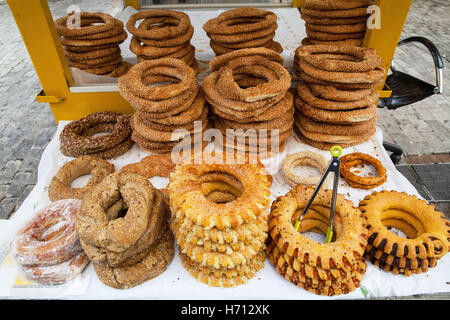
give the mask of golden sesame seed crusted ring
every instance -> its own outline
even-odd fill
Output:
[[[383,191],[379,192],[374,192],[370,195],[366,196],[360,203],[359,207],[367,219],[369,234],[368,243],[381,250],[389,254],[410,259],[421,258],[440,258],[448,252],[450,241],[450,222],[446,219],[444,214],[435,210],[434,206],[429,204],[424,200],[420,200],[415,196],[409,195],[403,192],[391,191]],[[416,220],[420,221],[424,228],[414,239],[408,239],[398,236],[386,229],[381,220],[388,218],[399,219],[414,225]],[[408,212],[408,215],[399,215],[398,211]]]
[[[130,42],[130,50],[137,55],[149,57],[153,59],[163,58],[168,55],[173,54],[183,49],[187,44],[182,44],[177,46],[169,47],[161,47],[151,46],[144,44],[140,43],[139,39],[137,37],[133,36]]]
[[[80,157],[87,154],[94,157],[100,158],[106,160],[115,158],[125,153],[130,150],[134,143],[129,136],[127,139],[113,147],[102,151],[86,153],[69,149],[64,145],[60,145],[60,149],[63,154],[72,157]]]
[[[172,210],[177,211],[179,207],[188,218],[192,219],[195,223],[204,227],[210,227],[217,226],[220,230],[230,226],[236,226],[253,221],[267,209],[270,200],[268,199],[270,183],[264,171],[260,166],[249,164],[226,165],[222,164],[192,164],[184,163],[177,166],[170,178],[169,191]],[[244,187],[244,191],[240,197],[232,202],[224,204],[216,204],[206,199],[201,189],[201,184],[199,179],[202,174],[217,171],[227,173],[238,179]]]
[[[374,89],[366,89],[344,90],[340,90],[332,86],[326,86],[314,84],[309,84],[308,82],[308,87],[311,91],[314,96],[324,99],[328,100],[339,101],[347,102],[360,100],[373,94]]]
[[[64,52],[65,56],[70,59],[77,60],[88,60],[101,58],[113,55],[120,54],[120,48],[116,47],[112,47],[114,48],[110,48],[101,50],[96,50],[85,53],[78,53],[69,51],[65,49]]]
[[[297,95],[294,99],[294,104],[297,109],[303,114],[312,119],[319,122],[323,122],[339,124],[349,124],[367,121],[376,117],[376,104],[372,105],[365,108],[351,109],[347,110],[341,110],[337,111],[320,109],[314,107],[306,103]]]
[[[167,58],[162,59],[144,61],[134,66],[128,71],[126,75],[120,78],[119,81],[123,82],[130,92],[144,99],[155,100],[160,100],[169,99],[184,92],[196,81],[195,74],[191,68],[183,62],[177,59]],[[175,84],[167,85],[162,87],[156,86],[149,87],[141,80],[147,75],[163,75],[177,78],[181,81]]]
[[[300,83],[297,88],[297,93],[301,98],[304,102],[319,109],[340,111],[338,110],[352,110],[360,108],[366,108],[367,106],[374,105],[378,101],[379,95],[378,90],[371,90],[369,95],[359,100],[351,101],[340,101],[324,99],[319,97],[315,96],[309,86],[304,83]]]
[[[105,111],[90,114],[78,120],[73,121],[66,125],[62,131],[60,137],[61,151],[66,151],[77,154],[100,152],[111,149],[112,148],[127,140],[131,136],[130,115],[115,112]],[[99,123],[114,123],[114,130],[107,135],[93,137],[80,135],[87,129],[94,126]]]
[[[355,84],[373,84],[377,83],[384,77],[385,73],[384,69],[380,66],[370,71],[366,72],[336,72],[319,69],[309,64],[303,60],[299,60],[299,66],[302,71],[308,74],[317,79],[332,82]]]
[[[79,69],[92,74],[101,75],[105,75],[109,74],[115,70],[119,64],[120,62],[118,63],[105,66],[97,66],[99,67],[93,66],[83,67],[79,68]]]
[[[238,285],[247,283],[249,279],[255,276],[256,272],[263,268],[265,259],[264,255],[258,255],[247,264],[249,265],[239,266],[236,269],[224,270],[201,266],[197,263],[193,261],[187,256],[181,253],[180,252],[180,257],[183,267],[197,280],[210,286],[219,287],[234,287]]]
[[[124,31],[123,26],[124,28],[123,22],[118,19],[114,19],[114,27],[107,31],[85,35],[75,36],[63,37],[65,38],[75,40],[94,40],[106,38],[110,38],[111,37],[120,35]],[[82,27],[89,25],[88,23],[84,24],[82,22]],[[97,22],[93,22],[91,23],[95,23]]]
[[[358,138],[356,138],[352,141],[348,143],[332,143],[317,141],[311,139],[304,136],[300,130],[299,130],[297,125],[295,125],[294,128],[296,134],[298,138],[304,142],[304,143],[312,146],[318,149],[324,150],[328,150],[335,145],[339,145],[342,149],[348,148],[352,146],[360,144],[367,141],[371,138],[371,134],[370,136],[365,136]]]
[[[363,89],[367,89],[374,88],[382,84],[383,80],[381,78],[378,82],[372,83],[349,83],[335,82],[323,80],[314,77],[304,72],[300,69],[294,64],[294,71],[296,68],[296,73],[301,79],[309,84],[327,85],[331,85],[340,90],[348,90]]]
[[[94,268],[97,275],[102,282],[111,287],[121,289],[131,288],[156,277],[164,272],[174,257],[174,240],[171,232],[166,223],[164,223],[159,233],[158,239],[144,252],[145,256],[140,260],[130,265],[113,267],[105,263],[94,263]]]
[[[97,68],[107,67],[112,66],[116,66],[122,61],[122,57],[119,53],[119,55],[112,56],[104,58],[88,60],[82,60],[81,62],[77,61],[74,61],[69,59],[68,62],[69,67],[74,67],[82,69]]]
[[[268,121],[272,119],[276,118],[281,114],[288,112],[293,106],[293,95],[289,92],[287,92],[283,99],[269,107],[265,109],[265,111],[261,113],[256,116],[249,116],[247,112],[241,112],[234,110],[230,111],[226,110],[214,105],[211,106],[215,114],[224,119],[227,119],[239,123],[247,123],[261,121]]]
[[[357,8],[337,10],[318,10],[305,8],[301,8],[301,14],[303,14],[314,17],[323,18],[349,18],[354,17],[367,16],[367,7],[361,7]]]
[[[56,201],[62,199],[80,199],[106,176],[114,171],[114,165],[104,160],[88,156],[84,156],[70,161],[61,167],[51,181],[48,190],[48,194],[51,201]],[[92,176],[82,188],[72,188],[70,185],[72,181],[81,176],[87,174],[91,174]]]
[[[323,45],[344,46],[356,46],[361,47],[363,44],[363,38],[359,39],[354,39],[336,40],[334,41],[320,40],[309,38],[307,37],[302,40],[302,45]]]
[[[118,48],[116,47],[120,45],[120,43],[114,43],[110,44],[92,46],[77,46],[63,45],[63,48],[67,51],[69,51],[75,53],[87,53],[98,50],[103,50],[113,48]]]
[[[329,134],[342,135],[352,135],[352,136],[364,134],[365,133],[372,128],[376,126],[376,117],[367,121],[351,124],[338,124],[319,122],[303,115],[295,117],[295,122],[307,131],[312,132],[320,133],[325,132]]]
[[[108,262],[109,265],[117,266],[127,258],[148,247],[154,242],[158,235],[163,218],[170,216],[170,212],[164,200],[163,194],[152,186],[148,179],[138,174],[118,171],[109,175],[96,185],[92,191],[84,197],[81,207],[76,218],[75,226],[83,247],[91,261],[98,263]],[[123,209],[127,209],[126,215],[117,220]]]
[[[325,32],[334,33],[353,33],[362,32],[366,30],[367,26],[365,22],[361,22],[363,23],[352,24],[344,25],[346,24],[338,25],[339,26],[334,25],[328,26],[326,25],[306,23],[305,26],[311,31]]]
[[[204,78],[203,85],[202,83],[206,99],[209,103],[216,108],[219,108],[230,111],[228,113],[236,111],[247,112],[246,117],[253,117],[259,115],[278,102],[283,99],[284,95],[280,94],[279,95],[262,100],[258,101],[250,102],[226,99],[219,91],[217,87],[217,80],[219,76],[219,72],[213,72]]]
[[[358,209],[353,207],[353,203],[345,199],[343,195],[338,194],[336,201],[336,214],[340,216],[343,227],[342,232],[334,242],[327,244],[317,242],[304,236],[296,231],[292,222],[292,215],[299,209],[304,207],[314,191],[313,187],[305,187],[301,185],[297,185],[286,195],[278,198],[272,205],[271,212],[269,218],[269,233],[273,242],[285,253],[301,262],[315,266],[319,263],[322,268],[327,269],[331,268],[330,263],[340,269],[353,265],[362,257],[367,241],[368,232],[366,228],[366,222],[364,217]],[[330,207],[331,203],[331,190],[326,190],[320,189],[315,199],[315,204]]]
[[[151,121],[143,117],[141,113],[140,113],[139,117],[142,122],[147,126],[157,131],[162,131],[171,132],[178,129],[185,129],[191,131],[194,129],[195,125],[195,121],[203,121],[201,122],[207,121],[208,109],[209,108],[205,107],[202,110],[201,114],[196,118],[191,121],[186,123],[187,124],[175,125],[170,125],[162,124],[158,122]]]
[[[371,48],[367,48],[348,46],[336,46],[314,45],[312,46],[301,46],[296,49],[295,56],[316,68],[338,72],[365,72],[370,71],[380,66],[382,62],[381,58],[377,55],[375,50]],[[325,55],[330,54],[342,55],[343,59],[329,58]],[[347,62],[345,59],[346,55],[355,59],[358,61],[351,60]]]
[[[291,79],[288,71],[280,64],[261,57],[242,57],[231,61],[222,69],[217,81],[218,88],[220,92],[230,99],[237,100],[242,100],[246,102],[253,102],[276,96],[287,91],[290,87]],[[233,78],[233,69],[243,66],[250,66],[252,65],[262,65],[271,69],[276,74],[277,79],[273,81],[269,81],[258,86],[245,89],[240,88],[235,82]]]
[[[79,28],[71,28],[67,27],[66,23],[70,15],[64,16],[55,20],[55,25],[57,32],[59,36],[78,36],[94,34],[108,31],[113,28],[116,22],[114,18],[110,15],[105,13],[97,12],[89,13],[91,12],[80,12],[80,18],[82,26],[84,20],[89,20],[94,19],[95,22],[102,21],[102,24],[91,25],[83,26]]]
[[[269,48],[272,44],[273,38],[275,35],[275,31],[270,34],[259,38],[249,39],[243,41],[227,43],[228,42],[222,42],[211,38],[210,45],[214,44],[216,46],[211,46],[212,49],[218,51],[222,52],[230,50],[230,49],[235,50],[240,49],[260,47],[264,47]]]
[[[332,134],[317,132],[310,132],[304,129],[298,121],[296,124],[297,129],[301,132],[302,135],[309,139],[317,142],[343,144],[349,144],[353,143],[357,141],[364,141],[368,140],[372,136],[373,136],[376,130],[376,127],[373,127],[363,134],[354,136],[346,134],[347,135],[340,135]]]
[[[352,186],[353,182],[357,184],[360,188],[367,189],[371,189],[376,187],[382,184],[386,181],[387,177],[386,170],[382,164],[379,160],[369,155],[363,153],[355,152],[356,153],[351,153],[341,157],[341,163],[340,172],[343,177],[348,184]],[[362,164],[366,164],[371,165],[375,168],[377,172],[377,176],[373,177],[363,177],[356,174],[350,171],[352,167]]]
[[[367,21],[368,15],[361,16],[357,17],[345,18],[320,18],[307,15],[303,13],[301,13],[301,18],[307,23],[318,25],[332,26],[335,25],[348,25],[352,24],[363,23]]]
[[[321,155],[317,153],[309,151],[305,151],[303,152],[299,152],[288,155],[282,160],[281,169],[284,176],[286,182],[293,187],[298,184],[309,185],[315,185],[320,181],[320,176],[307,177],[303,177],[296,174],[293,171],[294,168],[303,165],[311,166],[317,168],[322,176],[328,165],[327,160]]]
[[[139,36],[139,41],[145,44],[146,45],[156,47],[175,47],[188,44],[192,37],[194,32],[194,28],[190,25],[186,33],[183,33],[175,37],[165,39],[157,40],[140,37]],[[147,24],[151,24],[149,20],[144,20],[139,27],[139,29],[144,29]]]
[[[114,77],[119,77],[127,73],[128,71],[132,66],[133,65],[125,61],[121,61],[121,62],[111,73],[107,74],[107,76]]]
[[[345,33],[337,33],[321,32],[312,30],[308,28],[307,30],[306,28],[306,33],[309,38],[311,38],[324,41],[337,41],[349,39],[360,39],[364,38],[365,34],[365,32]]]
[[[191,26],[190,20],[188,15],[182,12],[171,10],[148,10],[146,11],[141,11],[131,15],[126,25],[127,30],[135,36],[142,38],[152,39],[159,40],[167,38],[173,38],[184,33],[188,31],[190,24]],[[135,26],[137,21],[140,20],[150,18],[154,18],[156,17],[165,18],[169,18],[177,20],[177,26],[165,26],[165,27],[147,30],[141,30]]]
[[[212,41],[224,44],[231,44],[235,43],[246,42],[256,39],[270,37],[272,40],[275,34],[275,31],[278,27],[276,23],[273,23],[262,29],[260,29],[250,33],[246,32],[242,33],[226,34],[210,34],[209,36]]]
[[[228,10],[220,14],[219,16],[208,21],[203,25],[203,29],[210,34],[232,34],[248,32],[252,32],[263,29],[276,22],[277,17],[273,12],[261,9],[249,7],[241,8]],[[241,19],[246,18],[248,23],[242,23],[242,21],[237,21],[234,19]],[[255,18],[254,21],[248,20],[249,19]]]
[[[302,8],[317,10],[341,10],[359,8],[364,7],[368,7],[372,1],[368,0],[351,0],[343,1],[323,0],[306,0],[304,5]]]
[[[122,32],[118,35],[113,36],[106,38],[87,40],[75,40],[71,38],[61,38],[60,40],[63,45],[66,45],[78,47],[83,47],[88,46],[86,47],[95,46],[99,46],[111,44],[116,44],[118,45],[124,41],[128,36],[126,32],[127,31],[122,30]]]
[[[213,58],[209,63],[210,70],[213,72],[216,71],[231,61],[237,58],[249,56],[262,56],[269,60],[283,64],[283,57],[279,54],[267,48],[262,48],[250,48],[233,51],[228,54],[222,55],[218,57]]]

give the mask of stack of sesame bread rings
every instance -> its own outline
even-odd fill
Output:
[[[176,145],[181,148],[193,143],[193,134],[202,132],[208,128],[208,111],[203,93],[200,88],[193,69],[181,60],[172,58],[164,58],[153,60],[147,60],[134,65],[127,74],[119,78],[118,83],[120,93],[131,105],[136,111],[133,115],[130,122],[133,131],[132,138],[139,146],[141,150],[150,153],[170,153]]]
[[[240,152],[247,154],[256,154],[259,158],[264,158],[284,149],[286,141],[293,131],[293,96],[288,90],[291,83],[291,78],[288,72],[283,66],[283,58],[278,53],[266,48],[252,48],[234,51],[217,57],[210,61],[211,72],[203,81],[205,96],[215,116],[215,126],[224,136],[223,143],[224,151],[233,153]]]
[[[284,196],[279,197],[273,202],[269,218],[269,235],[267,249],[269,259],[276,269],[285,279],[298,286],[316,294],[330,296],[348,293],[358,288],[366,270],[366,263],[363,257],[368,237],[365,218],[359,210],[353,206],[352,202],[346,199],[339,193],[336,199],[336,208],[333,226],[335,239],[330,243],[315,240],[311,237],[302,234],[307,231],[326,234],[329,224],[330,209],[332,198],[332,190],[320,189],[313,203],[301,220],[299,232],[293,227],[314,192],[314,187],[306,187],[299,184],[292,189]]]
[[[163,58],[173,58],[182,60],[188,65],[197,73],[199,68],[198,62],[195,57],[195,47],[191,45],[190,41],[194,33],[194,29],[191,24],[189,16],[182,12],[171,10],[150,10],[139,12],[131,15],[127,23],[127,29],[133,36],[130,43],[130,50],[137,55],[138,62]],[[142,19],[138,26],[135,24]]]
[[[74,17],[79,14],[67,15],[55,20],[55,24],[57,32],[60,38],[69,67],[75,67],[92,74],[114,77],[118,77],[127,72],[131,65],[123,60],[119,46],[128,36],[121,21],[108,14],[99,12],[80,12],[79,21]]]
[[[379,94],[377,89],[383,81],[385,74],[381,59],[374,49],[351,46],[308,45],[297,48],[295,53],[294,64],[295,73],[304,81],[297,87],[297,94],[294,100],[296,110],[295,123],[299,137],[306,143],[320,149],[327,150],[334,145],[338,145],[343,148],[362,143],[370,139],[376,131],[376,111]]]
[[[80,209],[76,217],[75,226],[81,244],[89,259],[93,262],[95,271],[102,282],[109,286],[120,289],[129,288],[151,279],[161,274],[172,260],[174,255],[174,239],[168,223],[170,212],[168,205],[164,200],[162,192],[154,188],[147,178],[135,173],[117,171],[106,177],[98,184],[83,198]]]
[[[305,21],[305,25],[307,37],[302,40],[302,44],[307,45],[333,45],[337,46],[344,45],[362,46],[367,27],[368,11],[371,0],[350,0],[344,1],[322,0],[305,0],[304,6],[300,10],[301,18]]]
[[[265,257],[264,253],[267,234],[267,210],[270,204],[270,182],[263,166],[259,164],[209,164],[205,162],[192,164],[186,162],[178,165],[170,176],[169,193],[170,203],[173,214],[171,225],[176,241],[179,246],[181,262],[191,275],[201,282],[211,286],[228,287],[244,284],[249,279],[255,276],[256,272],[264,267]]]
[[[278,42],[273,40],[276,30],[278,26],[276,21],[278,17],[273,12],[256,8],[247,7],[229,10],[224,12],[217,17],[206,22],[203,26],[204,29],[210,39],[210,46],[217,56],[237,50],[247,48],[263,47],[271,49],[280,54],[283,50],[281,46]]]

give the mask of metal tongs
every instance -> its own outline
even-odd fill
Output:
[[[315,190],[304,209],[302,213],[296,222],[294,227],[298,231],[303,217],[306,213],[310,207],[314,200],[319,190],[330,172],[334,172],[333,188],[332,193],[332,198],[330,212],[330,220],[325,240],[325,243],[330,243],[333,235],[333,223],[335,212],[336,201],[338,186],[340,171],[340,162],[339,157],[342,153],[342,148],[339,146],[333,146],[330,151],[332,158],[327,168],[321,178]]]

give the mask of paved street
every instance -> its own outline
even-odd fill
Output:
[[[33,187],[36,181],[37,167],[42,151],[55,132],[56,124],[48,105],[36,103],[35,98],[41,87],[17,27],[5,1],[0,0],[0,44],[3,52],[0,58],[0,92],[2,96],[0,103],[0,147],[2,151],[0,155],[0,218],[6,218],[17,209]],[[448,90],[442,95],[434,96],[425,101],[393,111],[379,110],[379,124],[385,132],[385,140],[396,143],[403,147],[407,155],[425,155],[437,153],[450,153],[450,133],[449,129],[450,111],[450,95]],[[450,52],[449,15],[450,5],[449,1],[427,0],[414,0],[403,34],[402,38],[414,35],[421,35],[427,37],[435,43],[445,57],[444,62],[448,64]],[[421,47],[416,49],[399,49],[396,56],[397,65],[429,81],[434,83],[434,69],[432,60]],[[83,11],[93,11],[98,10],[108,12],[117,10],[122,1],[97,0],[71,1],[48,1],[54,17],[63,16],[69,4],[77,4]],[[444,83],[450,84],[450,73],[446,70]]]

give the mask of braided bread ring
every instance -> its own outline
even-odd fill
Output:
[[[366,217],[368,222],[369,236],[368,243],[389,254],[410,259],[421,258],[440,258],[447,253],[450,243],[450,223],[441,212],[435,210],[434,206],[430,205],[424,200],[420,200],[416,197],[403,192],[391,191],[383,191],[379,192],[374,192],[370,195],[366,196],[360,203],[359,207]],[[412,216],[419,220],[424,226],[423,233],[418,234],[416,238],[412,239],[406,239],[396,235],[386,229],[381,220],[391,217],[396,218],[395,211],[383,211],[391,208],[401,210],[409,213],[408,217]],[[405,216],[400,219],[408,221],[411,220]]]

